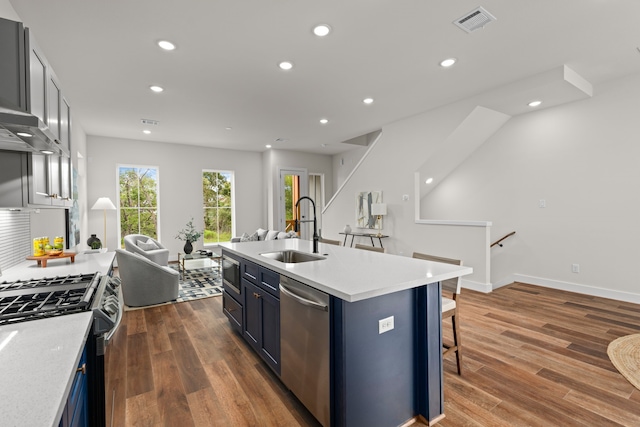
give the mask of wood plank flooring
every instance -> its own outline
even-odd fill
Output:
[[[463,350],[463,377],[456,374],[455,355],[445,358],[445,417],[438,426],[640,426],[640,393],[616,371],[606,355],[607,344],[617,337],[640,332],[640,305],[627,303],[517,283],[487,294],[464,290],[459,299]],[[106,369],[107,425],[120,426],[318,426],[316,421],[230,326],[222,313],[220,297],[205,299],[126,312],[121,326],[107,349]],[[444,322],[445,339],[450,338],[450,323]]]

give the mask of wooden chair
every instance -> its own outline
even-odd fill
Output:
[[[319,241],[321,243],[330,244],[340,246],[341,244],[342,243],[338,240],[334,240],[322,238],[320,238]]]
[[[380,247],[375,247],[366,245],[356,244],[355,247],[357,249],[361,249],[378,252],[383,253],[384,253],[384,248]]]
[[[455,352],[456,356],[457,370],[460,376],[462,372],[461,358],[462,360],[461,349],[461,338],[458,314],[458,308],[457,299],[461,291],[461,277],[447,280],[441,282],[442,292],[451,295],[451,298],[442,295],[442,319],[451,318],[453,331],[453,345],[448,345],[443,343],[443,356],[451,352]],[[462,260],[458,260],[413,252],[413,258],[445,263],[463,266]]]

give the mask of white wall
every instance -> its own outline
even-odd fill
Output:
[[[517,234],[505,241],[503,248],[493,247],[491,282],[501,285],[514,279],[623,299],[640,300],[640,274],[634,265],[640,255],[640,193],[637,188],[640,178],[640,145],[638,139],[640,124],[637,115],[640,110],[640,74],[602,85],[591,99],[514,117],[438,187],[429,196],[428,216],[458,219],[471,217],[492,219],[494,238],[515,230]],[[580,264],[580,273],[572,273],[572,264]],[[546,200],[546,208],[539,208],[540,199]]]
[[[10,3],[9,0],[0,0],[0,17],[6,19],[12,20],[15,21],[21,21],[20,17],[18,15],[15,10]]]
[[[117,164],[155,166],[159,167],[160,195],[159,236],[162,242],[171,252],[170,259],[175,259],[185,243],[174,238],[177,233],[193,216],[195,225],[200,229],[204,228],[202,201],[202,169],[234,170],[235,184],[235,219],[236,233],[246,230],[254,230],[263,225],[263,187],[259,181],[262,171],[261,153],[209,148],[194,146],[94,136],[87,136],[87,179],[88,207],[92,206],[99,197],[107,196],[117,205]],[[110,250],[119,246],[117,241],[117,220],[115,211],[107,212],[107,246]],[[88,211],[89,232],[101,236],[103,232],[103,212]],[[204,246],[201,241],[194,245],[196,249]]]
[[[422,216],[435,219],[487,220],[493,223],[490,237],[483,236],[484,232],[414,224],[413,174],[469,112],[473,105],[461,102],[384,126],[382,137],[325,214],[323,236],[331,238],[331,229],[336,237],[346,223],[353,225],[354,193],[363,190],[382,190],[389,214],[384,218],[384,231],[392,236],[384,243],[390,252],[410,256],[412,251],[429,252],[436,249],[440,255],[462,259],[475,270],[466,280],[479,286],[501,285],[515,280],[625,300],[640,302],[640,274],[634,264],[640,254],[637,244],[640,240],[640,195],[636,188],[640,180],[640,144],[636,142],[640,124],[637,114],[640,109],[640,75],[635,75],[599,86],[594,98],[514,117],[463,163],[430,194],[427,212]],[[492,250],[490,267],[482,253],[487,239],[494,240],[513,230],[518,233]],[[570,272],[573,263],[580,264],[580,273]],[[546,209],[538,208],[539,199],[546,199]],[[402,202],[402,194],[410,195],[410,201]]]

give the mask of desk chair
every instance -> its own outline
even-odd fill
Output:
[[[384,253],[384,248],[380,247],[376,247],[365,245],[360,244],[356,244],[355,247],[357,249],[361,249],[378,252],[383,253]]]
[[[460,376],[462,369],[461,361],[462,357],[461,352],[461,340],[459,323],[457,298],[461,291],[461,277],[447,280],[441,282],[442,293],[451,294],[451,298],[442,296],[442,319],[451,318],[453,331],[453,345],[448,345],[443,343],[443,356],[451,352],[455,352],[456,356],[457,370]],[[462,261],[453,259],[413,252],[413,258],[445,263],[462,266]]]

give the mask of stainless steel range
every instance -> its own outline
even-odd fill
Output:
[[[94,273],[38,279],[23,280],[0,283],[0,325],[36,320],[90,311],[93,315],[93,322],[90,334],[87,340],[87,369],[89,389],[89,426],[105,426],[104,356],[106,345],[115,332],[122,318],[122,306],[119,296],[119,279]]]

